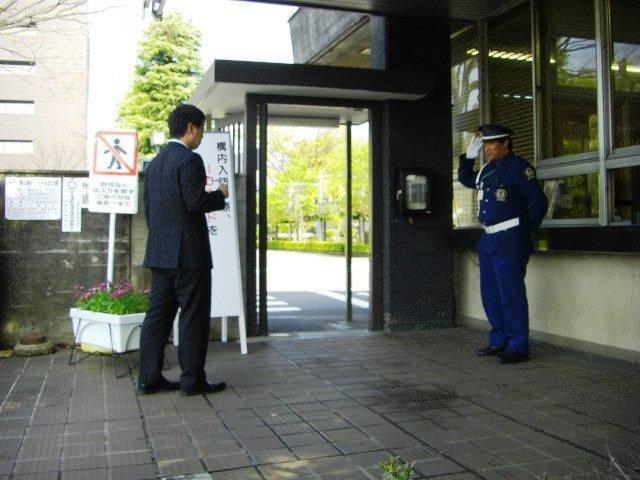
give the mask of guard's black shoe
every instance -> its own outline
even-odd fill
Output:
[[[180,389],[181,396],[191,396],[201,394],[207,394],[219,392],[223,391],[227,387],[225,382],[214,383],[206,382],[205,380],[204,384],[198,387],[190,389]]]
[[[163,391],[174,391],[179,390],[180,386],[179,382],[170,381],[163,377],[162,376],[159,382],[152,384],[138,384],[137,390],[139,394],[144,395],[151,394]]]
[[[527,354],[511,352],[506,350],[497,354],[497,359],[498,363],[503,364],[512,364],[524,362],[529,360],[529,355]]]
[[[501,352],[503,352],[506,350],[504,348],[489,346],[486,347],[477,349],[476,352],[476,356],[482,357],[487,356],[493,356],[497,355]]]

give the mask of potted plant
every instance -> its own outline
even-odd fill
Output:
[[[80,286],[76,286],[77,295],[76,308],[70,308],[70,315],[74,340],[74,345],[81,344],[83,349],[92,350],[106,350],[112,353],[121,353],[139,349],[140,328],[149,304],[149,290],[136,290],[130,282],[123,281],[118,285],[110,289],[106,283],[87,289]]]

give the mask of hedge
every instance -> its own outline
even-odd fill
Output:
[[[269,250],[275,250],[298,251],[318,253],[327,253],[340,254],[344,253],[346,243],[342,242],[303,241],[271,240],[266,243]],[[355,256],[369,256],[369,245],[361,243],[352,243],[352,254]]]

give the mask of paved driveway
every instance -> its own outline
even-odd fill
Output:
[[[269,332],[274,333],[361,329],[367,329],[369,318],[369,257],[354,257],[352,261],[353,323],[346,323],[346,262],[343,256],[271,250],[267,255],[268,265],[267,286],[268,294],[267,303],[269,322]]]
[[[172,392],[140,397],[134,391],[134,375],[115,380],[110,358],[90,358],[73,367],[67,364],[67,352],[28,359],[0,359],[0,479],[149,479],[191,474],[218,480],[289,479],[381,479],[376,463],[392,454],[414,463],[416,477],[443,480],[567,478],[623,478],[585,476],[592,467],[607,471],[609,451],[621,463],[638,466],[640,399],[640,372],[637,366],[534,344],[532,362],[512,366],[497,365],[493,359],[473,357],[473,348],[484,341],[484,334],[463,328],[401,334],[372,334],[350,332],[314,339],[271,339],[249,345],[249,355],[240,356],[237,344],[210,344],[207,368],[211,379],[225,379],[231,386],[221,394],[184,398]],[[165,375],[177,379],[175,353],[169,346],[168,353],[173,367]]]

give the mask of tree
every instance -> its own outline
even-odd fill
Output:
[[[26,30],[53,20],[59,20],[82,21],[87,10],[83,8],[88,0],[0,0],[0,34],[7,34],[16,33],[22,30]]]
[[[131,90],[119,106],[120,123],[125,127],[139,131],[139,150],[141,154],[149,154],[153,152],[149,136],[155,131],[163,131],[168,135],[167,118],[170,112],[180,103],[188,99],[195,89],[202,75],[199,51],[201,43],[201,33],[190,23],[186,21],[178,14],[170,14],[161,22],[154,22],[147,30],[139,46],[138,63],[135,70],[134,79]]]

